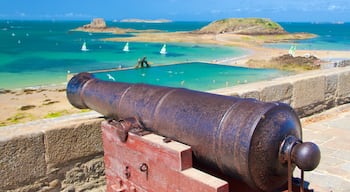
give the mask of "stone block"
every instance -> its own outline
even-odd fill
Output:
[[[347,72],[341,73],[339,74],[338,79],[338,84],[337,97],[343,98],[348,97],[350,97],[350,71],[345,71]]]
[[[46,173],[45,152],[44,142],[44,138],[43,133],[40,132],[36,133],[27,134],[22,136],[16,136],[0,140],[0,177],[1,175],[0,184],[0,191],[5,191],[11,189],[15,189],[20,187],[25,184],[33,182],[40,178],[44,177]]]
[[[292,83],[293,84],[293,88],[292,107],[296,108],[300,108],[317,103],[323,102],[325,97],[325,77],[323,76],[319,76],[317,77],[313,77],[301,79],[297,80]]]
[[[292,97],[292,93],[293,89],[292,85],[289,83],[280,83],[282,84],[277,84],[265,87],[266,88],[263,88],[260,94],[260,99],[265,102],[278,101],[282,102],[287,103],[289,104]]]
[[[253,98],[258,100],[260,99],[260,95],[259,91],[255,90],[249,90],[239,93],[239,97],[244,98]]]
[[[90,119],[92,120],[87,120],[70,123],[66,125],[62,126],[62,125],[45,131],[46,160],[50,167],[66,163],[73,160],[98,154],[103,152],[102,136],[101,131],[101,123],[102,119]]]
[[[336,96],[336,93],[338,85],[338,74],[330,74],[325,76],[325,94],[325,99],[328,100],[334,100]]]
[[[81,189],[83,189],[87,190],[90,189],[95,188],[101,185],[105,185],[105,179],[104,174],[105,176],[104,158],[103,156],[99,156],[84,163],[80,162],[76,163],[73,167],[66,172],[64,180],[62,182],[62,188],[68,188],[73,185],[74,185],[76,189],[78,185],[80,189],[75,191],[85,191]],[[100,181],[103,183],[98,183],[98,181]]]

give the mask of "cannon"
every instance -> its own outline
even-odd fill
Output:
[[[74,76],[67,85],[67,96],[69,101],[73,106],[83,109],[88,108],[96,111],[109,118],[120,120],[133,118],[132,124],[137,124],[142,128],[165,137],[191,146],[195,165],[228,178],[233,178],[241,181],[257,191],[275,191],[281,189],[291,177],[291,172],[296,166],[305,171],[310,171],[316,168],[320,160],[320,151],[316,144],[302,141],[302,133],[301,126],[298,116],[289,105],[277,102],[264,102],[253,99],[245,99],[236,97],[219,95],[180,88],[174,88],[142,84],[134,84],[104,81],[94,78],[93,74],[81,73]]]

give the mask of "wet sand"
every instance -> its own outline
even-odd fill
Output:
[[[16,90],[4,91],[0,92],[0,105],[2,108],[0,111],[0,126],[26,122],[39,119],[56,117],[61,116],[67,114],[77,113],[83,111],[73,107],[66,98],[65,88],[62,86],[61,88],[57,87],[53,88],[51,87],[45,88]]]

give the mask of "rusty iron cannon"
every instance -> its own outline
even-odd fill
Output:
[[[291,172],[296,166],[305,171],[310,171],[316,168],[320,160],[320,150],[314,143],[302,141],[302,133],[300,121],[296,114],[289,105],[276,102],[263,102],[253,99],[244,99],[236,97],[218,95],[179,88],[173,88],[140,84],[133,84],[103,81],[95,78],[91,73],[80,73],[72,78],[67,85],[67,96],[70,103],[74,106],[82,109],[87,108],[92,109],[110,118],[118,120],[134,119],[124,125],[132,126],[137,125],[162,136],[191,146],[195,164],[216,173],[220,173],[227,178],[233,178],[241,181],[258,191],[275,191],[281,189],[292,177]],[[289,190],[291,184],[287,184]]]

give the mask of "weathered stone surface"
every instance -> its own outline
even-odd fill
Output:
[[[255,90],[247,90],[247,91],[239,93],[239,97],[244,98],[253,98],[259,100],[260,98],[259,91]]]
[[[325,76],[325,81],[326,85],[325,90],[325,98],[326,100],[335,99],[336,95],[336,91],[338,86],[338,74],[333,74]]]
[[[93,119],[91,120],[81,121],[68,124],[69,125],[60,126],[54,129],[46,130],[45,133],[46,159],[50,167],[61,164],[80,158],[85,157],[103,152],[102,139],[100,126],[102,119]]]
[[[337,97],[343,98],[348,97],[350,97],[350,71],[345,71],[347,72],[341,73],[339,75],[338,84],[338,88]]]
[[[33,183],[35,184],[27,185],[22,187],[17,185],[15,189],[7,190],[5,191],[8,192],[41,192],[43,187],[45,186],[41,183]]]
[[[13,137],[6,140],[0,140],[0,178],[0,191],[3,191],[16,188],[20,186],[24,183],[29,183],[34,181],[40,178],[45,176],[46,172],[45,153],[43,138],[43,134],[39,132],[40,133],[33,133],[22,136]]]
[[[65,179],[63,182],[63,187],[73,185],[71,184],[78,185],[84,185],[84,183],[98,179],[101,177],[105,175],[104,168],[104,159],[102,155],[101,157],[94,159],[91,160],[83,164],[79,163],[76,164],[75,167],[70,170],[66,173]]]
[[[292,107],[297,108],[301,108],[306,106],[309,105],[321,102],[323,102],[325,97],[325,77],[323,76],[319,76],[317,77],[313,77],[296,80],[293,84],[293,91],[292,104],[291,102]]]
[[[299,108],[295,108],[295,110],[297,113],[299,117],[305,117],[316,113],[321,112],[326,109],[326,105],[321,102],[320,103],[316,103],[305,106]]]
[[[281,83],[283,84],[279,84],[268,86],[262,89],[262,90],[260,93],[260,98],[261,100],[266,102],[277,101],[283,102],[289,104],[291,104],[290,103],[292,96],[292,92],[293,88],[291,84],[289,83]]]

